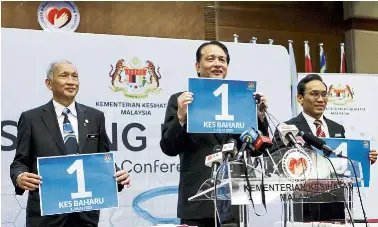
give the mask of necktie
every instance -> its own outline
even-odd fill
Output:
[[[69,115],[70,111],[68,108],[65,108],[62,113],[64,115],[63,128],[63,138],[66,149],[67,154],[74,154],[78,153],[78,145],[76,137],[74,133],[72,125],[68,118],[68,113]]]
[[[323,132],[321,125],[322,127],[322,121],[320,120],[315,120],[314,125],[315,123],[316,129],[316,136],[319,137],[324,137],[322,138],[326,137],[324,130]]]

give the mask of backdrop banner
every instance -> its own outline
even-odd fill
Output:
[[[101,209],[100,226],[129,227],[178,222],[176,214],[179,173],[179,158],[166,156],[160,149],[161,130],[169,97],[173,94],[187,89],[189,77],[197,78],[195,66],[197,48],[205,41],[198,40],[187,40],[75,33],[73,34],[46,32],[33,30],[2,28],[1,108],[2,146],[1,172],[2,224],[10,226],[24,226],[27,192],[22,196],[15,196],[14,189],[9,176],[9,166],[14,158],[16,146],[17,122],[22,112],[47,103],[52,97],[51,91],[46,88],[44,81],[47,75],[46,71],[51,62],[64,59],[73,63],[78,69],[81,88],[75,101],[99,109],[105,113],[107,133],[111,142],[110,149],[114,152],[117,165],[130,173],[132,186],[119,193],[119,208]],[[226,43],[231,57],[227,79],[251,81],[256,81],[258,85],[257,90],[269,98],[269,110],[280,122],[289,119],[291,115],[290,100],[290,77],[288,52],[283,46],[258,44]]]

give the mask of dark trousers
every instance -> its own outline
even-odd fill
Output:
[[[203,219],[181,219],[181,224],[185,224],[190,226],[205,227],[215,227],[215,219],[213,218],[205,218]],[[223,227],[238,227],[239,225],[240,224],[235,221],[237,220],[230,220],[223,223],[222,224]],[[217,224],[217,226],[220,227],[220,224],[218,219]]]
[[[40,216],[32,217],[26,217],[26,227],[98,227],[98,224],[84,220],[79,216],[79,213],[69,213],[71,214],[53,215],[43,217],[44,220],[41,223],[41,218]],[[64,216],[68,217],[66,218],[62,217]]]
[[[222,227],[239,227],[240,223],[239,214],[239,206],[233,206],[231,205],[231,201],[227,200],[220,200],[217,202],[217,206],[220,217],[222,223]],[[215,227],[215,219],[213,218],[203,218],[201,219],[181,219],[181,224],[185,224],[190,226],[207,227]],[[220,227],[220,222],[218,217],[217,220],[217,226]]]
[[[294,204],[294,220],[297,221],[311,222],[312,221],[325,221],[340,220],[340,219],[344,220],[345,218],[344,207],[344,203],[342,202],[335,202],[331,203],[310,203],[298,204]],[[303,213],[303,220],[299,220],[302,218],[300,214],[301,207],[302,205]]]
[[[181,224],[185,224],[190,226],[205,227],[215,227],[215,220],[212,218],[205,218],[203,219],[181,219]],[[220,226],[218,221],[218,224],[216,225]]]
[[[91,223],[80,218],[79,213],[69,213],[67,221],[64,226],[67,227],[96,227],[99,225],[92,223]]]

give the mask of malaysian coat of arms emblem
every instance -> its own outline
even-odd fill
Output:
[[[161,93],[160,81],[161,77],[160,71],[160,67],[156,68],[153,62],[149,60],[145,61],[143,65],[141,61],[135,56],[128,65],[123,58],[118,61],[115,66],[111,65],[111,69],[109,73],[109,77],[111,77],[111,84],[110,89],[115,92],[122,92],[125,97],[136,98],[147,98],[149,93]]]

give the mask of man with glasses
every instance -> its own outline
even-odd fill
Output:
[[[299,130],[306,132],[312,132],[312,134],[321,137],[334,137],[345,138],[345,130],[343,126],[327,118],[323,115],[328,101],[327,87],[320,76],[316,74],[309,74],[298,83],[297,90],[297,98],[298,102],[302,105],[303,111],[296,117],[288,121],[287,124],[293,124],[297,126]]]
[[[296,117],[284,123],[290,125],[294,125],[301,131],[315,135],[318,137],[345,138],[345,130],[343,126],[325,117],[324,114],[328,100],[327,86],[318,74],[309,74],[299,82],[297,86],[297,100],[302,105],[303,111]],[[311,203],[303,204],[303,221],[325,221],[339,219],[345,219],[344,210],[344,205],[341,201],[334,203]],[[372,150],[369,155],[370,160],[372,164],[376,162],[378,153],[374,150]],[[277,141],[278,147],[282,147],[283,143],[280,139],[278,132],[276,130],[275,137]],[[299,212],[294,212],[294,219],[296,219],[295,214],[299,215]],[[299,203],[294,209],[300,205]]]

